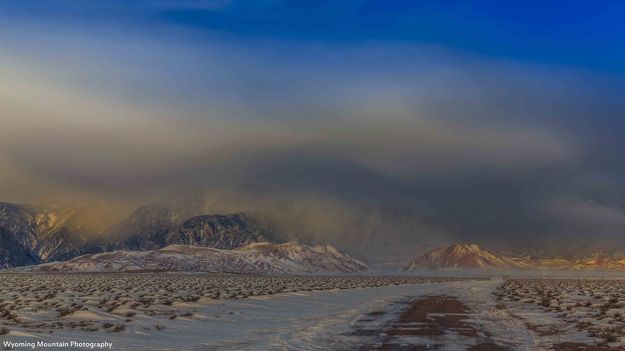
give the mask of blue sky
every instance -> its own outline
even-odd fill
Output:
[[[622,72],[625,26],[622,20],[625,9],[624,1],[547,1],[511,2],[489,1],[266,1],[238,1],[218,0],[196,1],[114,1],[99,2],[58,0],[48,1],[27,1],[6,0],[0,6],[4,17],[11,17],[15,20],[28,19],[46,22],[53,26],[73,25],[85,30],[93,26],[114,27],[129,26],[139,30],[149,30],[174,25],[184,26],[198,32],[223,32],[240,36],[279,39],[298,42],[340,43],[345,44],[365,41],[400,42],[434,45],[488,56],[583,67],[611,71]]]

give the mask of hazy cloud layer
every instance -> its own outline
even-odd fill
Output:
[[[0,119],[0,200],[32,203],[60,198],[102,200],[128,208],[194,187],[209,189],[215,211],[251,210],[271,216],[291,232],[314,241],[328,241],[366,253],[388,244],[394,247],[417,245],[424,241],[475,240],[496,245],[575,237],[591,240],[598,235],[618,241],[624,221],[622,141],[623,83],[600,72],[484,57],[428,45],[371,41],[343,45],[240,36],[216,32],[197,34],[192,29],[175,26],[149,29],[122,26],[114,29],[95,26],[83,32],[66,25],[39,31],[47,23],[27,22],[27,30],[17,31],[10,21],[0,35]]]

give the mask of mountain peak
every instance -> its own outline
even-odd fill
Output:
[[[426,268],[432,269],[447,268],[520,268],[524,265],[513,258],[503,255],[499,255],[486,250],[475,244],[469,243],[464,244],[456,243],[449,246],[433,250],[419,257],[410,264],[407,270],[416,270]]]
[[[457,252],[469,252],[478,253],[482,251],[486,251],[476,244],[468,243],[455,243],[451,245],[445,250],[449,250]]]

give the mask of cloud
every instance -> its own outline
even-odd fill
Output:
[[[581,231],[594,231],[598,234],[606,229],[621,229],[625,224],[625,210],[594,202],[593,200],[571,199],[567,200],[563,199],[557,199],[545,205],[545,211],[549,214],[555,216],[560,220]]]
[[[429,46],[373,42],[341,46],[231,37],[217,33],[175,41],[179,28],[162,37],[125,27],[108,34],[97,29],[66,35],[67,28],[25,34],[27,44],[17,45],[20,35],[13,32],[4,35],[12,38],[0,63],[0,112],[2,120],[0,135],[1,199],[36,202],[58,197],[103,198],[132,206],[196,185],[214,190],[217,211],[255,210],[277,218],[290,232],[300,231],[313,241],[333,240],[347,246],[358,243],[360,234],[373,240],[362,242],[362,252],[376,249],[365,246],[383,237],[393,247],[423,243],[425,238],[505,241],[514,236],[547,233],[555,238],[566,236],[570,226],[582,220],[589,229],[616,230],[622,217],[616,209],[587,203],[594,189],[602,194],[611,193],[588,182],[574,183],[594,172],[612,179],[618,189],[620,170],[612,164],[619,155],[606,153],[601,170],[593,169],[589,149],[608,148],[603,142],[593,143],[592,116],[614,125],[609,115],[624,109],[607,86],[619,86],[615,80],[565,68],[489,59]],[[574,194],[575,202],[544,202],[555,191]],[[610,109],[597,108],[597,101],[609,102]]]

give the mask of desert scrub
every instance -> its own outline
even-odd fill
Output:
[[[77,309],[73,308],[58,308],[57,311],[59,317],[62,317],[73,314]]]
[[[190,295],[192,296],[187,296],[183,298],[183,301],[186,302],[197,302],[200,298],[199,296],[195,295]]]
[[[122,324],[115,324],[111,330],[111,332],[120,332],[126,330],[126,325]]]

